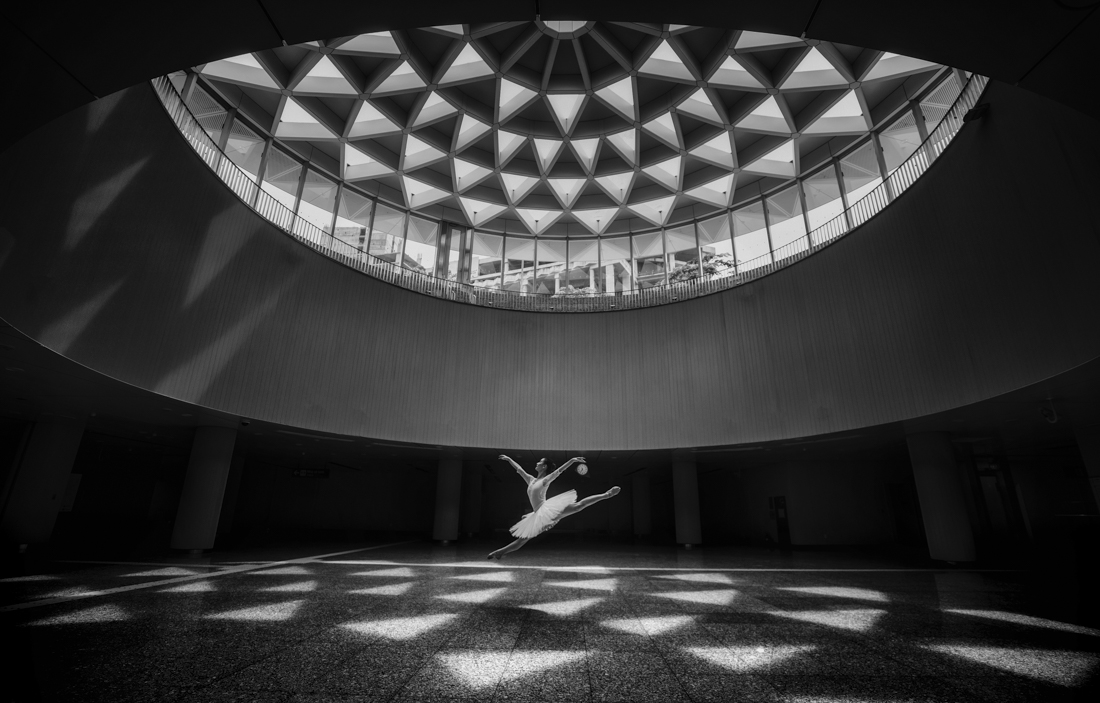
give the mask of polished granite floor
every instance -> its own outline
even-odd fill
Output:
[[[1006,571],[926,570],[856,555],[775,553],[712,548],[688,552],[657,546],[534,544],[500,562],[484,561],[490,542],[443,546],[421,541],[360,549],[299,549],[132,563],[36,562],[0,579],[0,632],[16,655],[6,657],[2,701],[882,701],[1022,701],[1099,700],[1100,631],[1054,617],[1029,594],[1024,574]]]

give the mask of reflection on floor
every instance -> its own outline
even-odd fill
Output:
[[[235,562],[166,560],[161,564],[49,563],[30,573],[0,578],[0,629],[18,650],[4,700],[109,701],[868,701],[998,701],[1099,700],[1100,630],[1049,618],[1029,604],[1019,573],[897,569],[893,565],[829,555],[785,557],[727,549],[677,551],[671,548],[610,546],[578,552],[553,543],[526,550],[500,562],[483,561],[490,544],[440,546],[422,542],[329,556],[264,561],[262,553]]]

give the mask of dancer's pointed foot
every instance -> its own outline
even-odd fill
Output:
[[[617,486],[614,486],[605,493],[609,497],[613,497],[621,492],[621,488]]]
[[[498,560],[502,558],[502,555],[498,553],[501,550],[497,550],[488,555],[487,559],[492,560]]]

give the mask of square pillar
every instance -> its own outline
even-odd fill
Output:
[[[688,548],[701,543],[701,526],[696,461],[688,458],[676,458],[673,462],[673,478],[676,542]]]
[[[909,435],[907,441],[924,525],[931,558],[950,562],[966,562],[976,560],[976,551],[960,475],[948,434],[943,432],[928,432]]]
[[[458,539],[462,479],[462,459],[440,459],[437,473],[436,496],[433,538],[445,544]]]
[[[636,474],[632,478],[633,533],[638,537],[646,537],[652,534],[652,518],[650,484],[650,477],[645,472]]]
[[[38,422],[31,432],[4,505],[0,527],[4,542],[21,546],[48,543],[65,496],[66,488],[82,438],[86,422],[86,418],[63,418],[59,417]]]
[[[216,536],[226,484],[232,463],[234,446],[237,433],[236,429],[223,427],[200,427],[196,429],[172,535],[170,547],[195,552],[213,548]]]

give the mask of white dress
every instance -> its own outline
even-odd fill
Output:
[[[569,506],[576,502],[577,492],[571,489],[563,493],[541,502],[538,508],[524,515],[521,520],[510,528],[511,534],[517,538],[530,539],[554,527],[563,511]],[[544,496],[549,482],[542,480],[535,480],[528,486],[528,493],[533,503]]]

